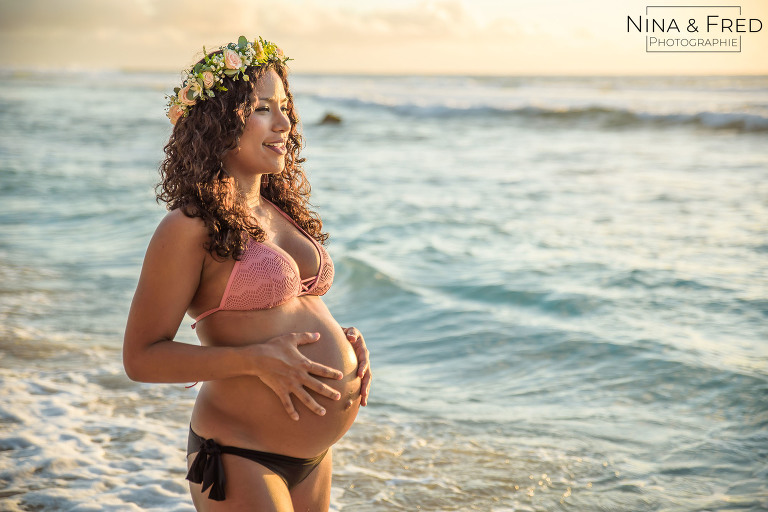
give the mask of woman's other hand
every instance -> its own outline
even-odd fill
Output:
[[[342,328],[347,338],[353,346],[358,360],[358,369],[357,374],[361,381],[361,405],[366,406],[372,379],[372,375],[369,362],[369,352],[367,348],[363,337],[359,330],[354,327]]]
[[[256,351],[255,373],[280,399],[286,411],[293,420],[298,420],[299,416],[289,396],[294,395],[314,413],[322,416],[327,411],[318,404],[305,388],[310,389],[328,398],[336,400],[340,399],[340,395],[337,391],[313,377],[313,375],[339,380],[343,378],[343,372],[309,360],[298,350],[297,346],[315,342],[320,338],[320,333],[291,333],[275,337],[262,344],[247,346],[246,350]]]

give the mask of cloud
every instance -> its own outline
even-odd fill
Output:
[[[313,38],[317,41],[340,40],[350,40],[354,37],[361,37],[378,39],[395,37],[413,39],[422,39],[456,37],[468,37],[481,34],[483,28],[477,15],[470,10],[462,0],[423,0],[406,7],[384,7],[359,9],[349,5],[330,8],[328,2],[308,1],[299,3],[284,2],[279,9],[269,9],[259,13],[260,28],[280,36]]]
[[[31,67],[124,68],[179,70],[200,57],[203,45],[212,48],[244,35],[251,37],[261,35],[280,44],[295,61],[291,66],[296,71],[361,72],[555,73],[637,72],[662,66],[662,58],[638,54],[638,44],[621,30],[627,7],[610,0],[585,0],[576,4],[562,0],[520,0],[512,4],[485,0],[432,0],[379,2],[344,0],[284,0],[270,3],[259,0],[109,0],[0,0],[0,63],[4,66]],[[735,72],[749,58],[746,53],[738,57],[728,56],[728,63]],[[756,12],[761,0],[744,0],[746,8]],[[689,65],[709,69],[703,60],[687,59]],[[674,64],[664,60],[665,70]],[[672,69],[686,69],[675,64]]]
[[[317,61],[317,67],[324,68],[339,60],[338,56],[357,48],[373,49],[374,53],[391,52],[395,54],[410,46],[446,42],[477,43],[488,38],[488,25],[461,0],[423,0],[408,7],[359,8],[352,4],[333,4],[314,0],[282,2],[279,6],[246,0],[219,0],[215,5],[206,1],[180,0],[26,0],[22,2],[4,2],[0,4],[0,38],[11,65],[29,64],[26,48],[38,57],[40,67],[63,65],[113,67],[180,68],[199,55],[204,44],[213,47],[232,40],[241,34],[249,36],[262,35]],[[496,20],[491,34],[510,35],[515,24]]]
[[[267,7],[251,0],[219,0],[214,4],[208,1],[182,0],[73,0],[66,1],[34,0],[0,2],[0,28],[5,32],[43,36],[47,33],[76,33],[107,29],[139,34],[147,31],[184,32],[223,35],[249,28],[288,36],[325,37],[356,35],[423,37],[467,36],[478,33],[480,27],[477,16],[460,0],[424,0],[406,8],[355,9],[347,6],[311,0],[306,2],[284,1],[276,9],[273,2]]]

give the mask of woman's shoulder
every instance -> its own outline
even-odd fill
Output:
[[[180,208],[169,211],[160,222],[153,237],[153,241],[168,243],[181,249],[186,248],[190,249],[195,248],[202,250],[209,238],[209,231],[202,219],[189,216]]]

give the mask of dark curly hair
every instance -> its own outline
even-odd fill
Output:
[[[164,149],[165,157],[159,168],[161,180],[156,187],[157,200],[165,202],[168,210],[181,209],[185,215],[202,219],[210,234],[205,249],[222,258],[240,259],[250,236],[259,242],[265,239],[265,232],[251,216],[243,195],[232,183],[222,164],[222,159],[228,151],[236,148],[245,127],[245,120],[238,112],[252,112],[251,98],[256,81],[272,68],[281,79],[285,89],[291,126],[286,143],[285,168],[280,174],[266,174],[262,176],[261,193],[290,216],[318,242],[325,243],[328,237],[322,230],[322,222],[317,214],[309,209],[310,187],[302,167],[303,159],[298,156],[304,140],[297,127],[299,120],[287,79],[287,69],[283,63],[273,61],[268,64],[246,68],[249,80],[225,78],[223,85],[228,89],[196,104],[187,115],[178,120]]]

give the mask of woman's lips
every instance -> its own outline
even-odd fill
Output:
[[[286,154],[287,150],[284,142],[276,142],[272,143],[264,143],[263,145],[269,149],[282,156]]]

